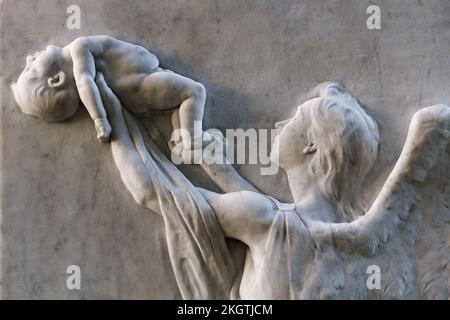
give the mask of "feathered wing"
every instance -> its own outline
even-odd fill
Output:
[[[413,118],[404,148],[397,163],[377,198],[368,212],[360,218],[350,223],[318,224],[311,227],[311,234],[317,244],[317,254],[329,263],[321,268],[329,269],[327,278],[320,283],[320,287],[336,292],[336,297],[347,298],[407,298],[450,299],[450,192],[450,108],[441,105],[421,109]],[[366,272],[371,265],[379,266],[381,285],[379,290],[370,290],[366,284],[370,275]],[[318,291],[317,284],[308,284],[305,290]]]
[[[428,185],[424,193],[427,198],[423,200],[423,205],[421,206],[422,220],[422,228],[420,231],[416,253],[417,261],[417,280],[421,297],[428,299],[450,299],[450,211],[449,207],[450,203],[450,190],[449,186],[450,176],[450,157],[447,152],[441,166],[437,166],[430,177],[432,184]]]

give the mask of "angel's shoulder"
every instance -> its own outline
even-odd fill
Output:
[[[211,192],[206,190],[202,190],[202,193],[218,217],[223,217],[227,220],[232,217],[238,220],[248,220],[259,224],[270,223],[277,210],[276,204],[269,197],[259,193],[251,191],[241,191],[222,194]]]

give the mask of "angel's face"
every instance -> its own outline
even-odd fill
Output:
[[[304,151],[306,146],[308,145],[307,132],[307,122],[310,117],[311,102],[309,101],[298,107],[296,114],[292,118],[275,123],[275,128],[279,130],[279,133],[274,140],[272,147],[270,158],[272,162],[273,162],[283,169],[288,169],[302,164],[307,160],[307,156]]]

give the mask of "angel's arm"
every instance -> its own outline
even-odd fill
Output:
[[[98,73],[96,81],[101,97],[106,109],[110,123],[113,128],[111,138],[111,147],[114,160],[120,172],[123,181],[137,203],[152,210],[159,214],[159,207],[154,189],[153,183],[151,177],[146,169],[130,136],[123,114],[121,103],[107,85],[100,73]]]
[[[225,192],[248,191],[260,192],[239,174],[233,166],[227,161],[225,156],[220,164],[215,163],[209,165],[204,162],[202,164],[202,168],[219,187]],[[346,98],[348,102],[353,104],[359,108],[360,107],[355,98],[338,82],[331,81],[322,83],[316,87],[308,94],[308,98],[321,97],[333,97]]]
[[[241,191],[251,191],[259,193],[260,191],[258,190],[240,175],[232,165],[231,165],[225,157],[221,163],[208,164],[205,162],[202,163],[202,168],[217,185],[226,193]]]
[[[199,190],[205,198],[213,210],[226,236],[227,237],[239,240],[248,245],[251,249],[255,246],[265,241],[268,233],[273,223],[274,215],[276,211],[272,200],[262,194],[249,191],[242,191],[220,194],[199,188]]]
[[[423,185],[427,182],[429,174],[441,154],[448,151],[450,132],[450,108],[444,105],[437,105],[419,110],[412,119],[405,145],[398,161],[369,211],[362,217],[350,223],[331,224],[319,226],[316,231],[331,235],[334,244],[343,249],[356,250],[364,254],[373,255],[382,244],[387,241],[398,228],[401,223],[407,219],[419,202]]]
[[[227,160],[225,155],[220,163],[208,164],[205,162],[202,163],[202,168],[217,185],[225,192],[249,191],[260,192],[251,184],[240,175],[236,170]],[[337,82],[324,82],[311,91],[308,95],[309,98],[323,96],[335,96],[348,93],[349,96],[351,96],[341,84]]]
[[[221,155],[215,155],[214,158],[209,161],[202,161],[201,166],[202,168],[207,174],[217,185],[222,191],[226,193],[242,191],[250,191],[260,193],[257,189],[241,176],[227,159],[226,155],[223,151]],[[214,140],[210,142],[215,144],[214,150],[224,150],[227,141],[220,131],[214,130],[208,132]],[[172,120],[173,130],[179,129],[179,121],[176,121],[179,117],[178,111],[176,111],[172,116]],[[170,149],[174,147],[173,145],[169,144]]]

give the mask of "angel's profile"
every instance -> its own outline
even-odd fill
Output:
[[[413,116],[404,148],[391,174],[369,209],[359,202],[363,181],[376,160],[379,148],[379,133],[377,124],[346,89],[338,83],[328,82],[317,87],[312,97],[298,108],[293,118],[276,124],[280,131],[272,149],[279,152],[270,156],[286,173],[294,203],[286,204],[260,192],[242,177],[228,164],[201,165],[223,191],[218,193],[196,187],[163,155],[154,142],[158,134],[151,128],[146,128],[122,107],[114,94],[100,76],[96,79],[112,128],[111,149],[124,183],[138,203],[163,216],[169,253],[176,280],[183,298],[216,299],[393,299],[422,298],[448,299],[450,295],[450,212],[447,207],[438,212],[428,212],[421,199],[437,173],[440,159],[448,159],[450,135],[450,107],[438,105],[422,109]],[[381,285],[376,290],[367,286],[367,268],[372,265],[380,267]],[[444,179],[448,180],[449,174],[443,171]]]

